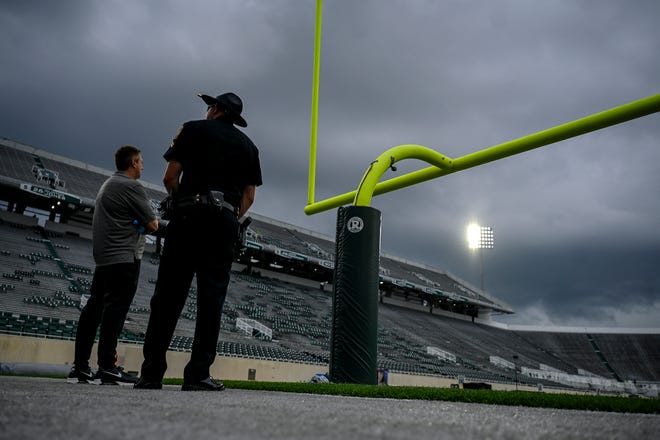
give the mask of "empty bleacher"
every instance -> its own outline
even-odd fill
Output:
[[[483,303],[497,305],[496,301],[492,298],[488,297],[484,292],[480,292],[469,286],[463,281],[456,279],[456,277],[427,266],[411,262],[391,256],[383,255],[380,260],[380,265],[387,275],[393,278],[401,280],[407,280],[411,282],[422,286],[439,290],[457,298],[461,297],[479,301]]]
[[[582,333],[535,332],[514,332],[531,345],[538,347],[539,350],[547,354],[546,360],[554,359],[554,362],[541,362],[547,365],[550,365],[563,371],[576,374],[578,369],[586,370],[603,377],[611,378],[611,374],[594,351],[586,335]]]
[[[0,156],[2,159],[0,162],[0,175],[5,176],[10,176],[23,181],[34,181],[34,176],[31,169],[34,163],[32,154],[0,143]]]
[[[379,307],[378,338],[378,365],[392,371],[496,382],[514,382],[516,371],[490,363],[490,356],[496,356],[515,363],[517,367],[537,368],[541,365],[573,374],[583,370],[602,377],[649,382],[660,381],[660,334],[634,335],[511,331],[429,312],[417,287],[437,289],[457,301],[471,301],[507,313],[508,306],[443,271],[388,255],[381,255],[381,274],[415,286],[410,296],[390,297]],[[75,336],[82,295],[88,293],[94,268],[90,227],[84,223],[92,218],[88,210],[68,225],[47,221],[42,229],[38,224],[37,218],[0,210],[0,332],[69,339]],[[218,352],[224,355],[320,364],[328,363],[331,326],[331,292],[320,289],[310,282],[295,282],[293,278],[271,272],[268,277],[245,273],[240,265],[233,273],[222,319]],[[10,186],[22,183],[45,185],[34,171],[36,165],[66,183],[65,191],[85,199],[89,209],[101,184],[112,172],[23,146],[13,147],[11,141],[3,140],[0,144],[0,177]],[[334,242],[330,238],[255,214],[249,236],[258,243],[301,254],[320,264],[334,261]],[[148,244],[145,252],[136,296],[130,309],[121,340],[139,343],[143,339],[159,264],[154,244]],[[194,281],[170,347],[175,350],[190,350],[195,326],[196,290]],[[236,324],[238,318],[255,320],[270,330],[268,338],[260,331],[250,335],[238,330]],[[441,359],[426,352],[429,345],[455,355],[456,361]],[[163,198],[165,191],[154,185],[145,184],[148,196],[155,202]],[[519,375],[518,380],[557,386],[550,381],[525,379]]]
[[[87,165],[81,162],[51,154],[43,151],[0,138],[0,154],[3,159],[0,163],[0,176],[6,176],[15,181],[49,187],[47,183],[38,180],[34,170],[35,165],[44,169],[58,174],[59,178],[65,183],[65,187],[57,187],[58,190],[73,194],[81,198],[93,201],[101,185],[114,170],[110,169],[106,170]],[[166,194],[164,189],[142,181],[149,198],[155,201],[160,201]]]
[[[596,345],[609,365],[622,380],[660,382],[660,338],[656,335],[607,334],[590,334]]]
[[[542,364],[573,374],[581,369],[605,377],[611,376],[585,334],[510,331],[386,303],[379,306],[378,341],[378,365],[396,372],[462,378],[468,381],[513,382],[516,372],[490,363],[490,355],[514,361],[518,367],[538,368]],[[0,332],[70,339],[75,337],[79,308],[80,295],[87,292],[93,271],[90,239],[63,233],[48,234],[30,222],[26,225],[9,222],[4,216],[0,228],[3,251],[0,255],[3,273],[7,274],[0,286]],[[232,276],[222,321],[218,352],[222,355],[323,364],[328,362],[331,319],[331,293],[307,286],[235,271]],[[592,336],[603,355],[624,380],[658,381],[658,335],[598,335]],[[125,341],[140,343],[143,339],[149,314],[149,302],[157,275],[159,260],[153,245],[148,245],[144,256],[138,290],[121,337]],[[191,350],[196,308],[196,291],[194,282],[171,344],[172,350]],[[272,330],[272,338],[251,337],[236,329],[236,318],[254,319]],[[456,355],[456,362],[450,362],[426,353],[429,345]],[[530,379],[517,375],[521,382],[560,386],[547,380]],[[433,274],[419,272],[423,278]]]
[[[305,253],[307,249],[303,242],[298,239],[295,235],[287,229],[258,219],[253,219],[250,229],[255,235],[258,240],[266,244],[272,245],[282,249],[301,253]]]

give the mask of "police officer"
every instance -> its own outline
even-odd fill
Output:
[[[151,389],[162,389],[162,379],[167,369],[166,354],[181,312],[185,304],[193,276],[197,276],[197,318],[191,357],[184,370],[184,382],[182,390],[202,390],[219,391],[224,389],[223,383],[210,377],[210,368],[217,354],[217,342],[233,257],[233,248],[239,233],[239,220],[248,210],[254,201],[256,186],[263,184],[257,148],[249,138],[234,125],[246,128],[247,124],[241,115],[243,106],[241,98],[233,93],[225,93],[217,96],[199,95],[208,106],[205,120],[191,121],[184,124],[164,156],[167,161],[163,182],[174,203],[174,209],[168,226],[155,289],[151,302],[151,313],[146,333],[143,351],[144,357],[140,378],[134,388]]]

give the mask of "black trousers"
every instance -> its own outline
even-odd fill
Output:
[[[117,359],[116,348],[118,339],[124,324],[126,316],[136,292],[140,270],[140,260],[136,260],[132,263],[123,263],[96,267],[94,273],[91,287],[89,300],[81,312],[76,335],[74,364],[79,368],[89,368],[89,360],[99,325],[100,329],[98,351],[98,365],[105,369],[113,368]]]
[[[223,307],[229,283],[234,246],[238,236],[238,221],[235,215],[227,210],[219,210],[206,206],[198,206],[174,217],[168,226],[155,289],[151,302],[151,311],[143,349],[144,359],[141,374],[147,381],[161,381],[167,369],[166,354],[182,310],[185,305],[193,277],[197,275],[197,313],[194,340],[190,359],[184,370],[184,381],[191,382],[202,380],[208,377],[210,368],[217,355],[217,345]]]

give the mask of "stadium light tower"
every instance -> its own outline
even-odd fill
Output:
[[[481,226],[476,223],[470,223],[467,228],[467,239],[469,248],[475,250],[479,250],[480,262],[480,287],[483,292],[484,289],[483,249],[494,249],[494,235],[492,227],[486,226]]]

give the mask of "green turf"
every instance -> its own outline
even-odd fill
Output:
[[[228,381],[223,381],[227,388],[234,389],[260,390],[299,393],[335,395],[371,398],[380,398],[445,401],[546,408],[636,413],[660,414],[660,399],[652,399],[632,397],[599,396],[516,391],[469,390],[441,388],[401,386],[401,387],[347,384],[327,384],[239,381]],[[181,384],[182,380],[166,380],[165,383],[174,384]]]
[[[240,381],[222,380],[228,389],[256,390],[358,397],[442,401],[545,408],[633,413],[660,414],[660,399],[632,397],[600,396],[572,394],[561,394],[519,391],[472,390],[426,387],[358,385],[354,384],[326,384],[274,382]],[[162,382],[167,385],[182,385],[182,379],[166,379]],[[44,377],[64,379],[60,376],[40,375]]]

